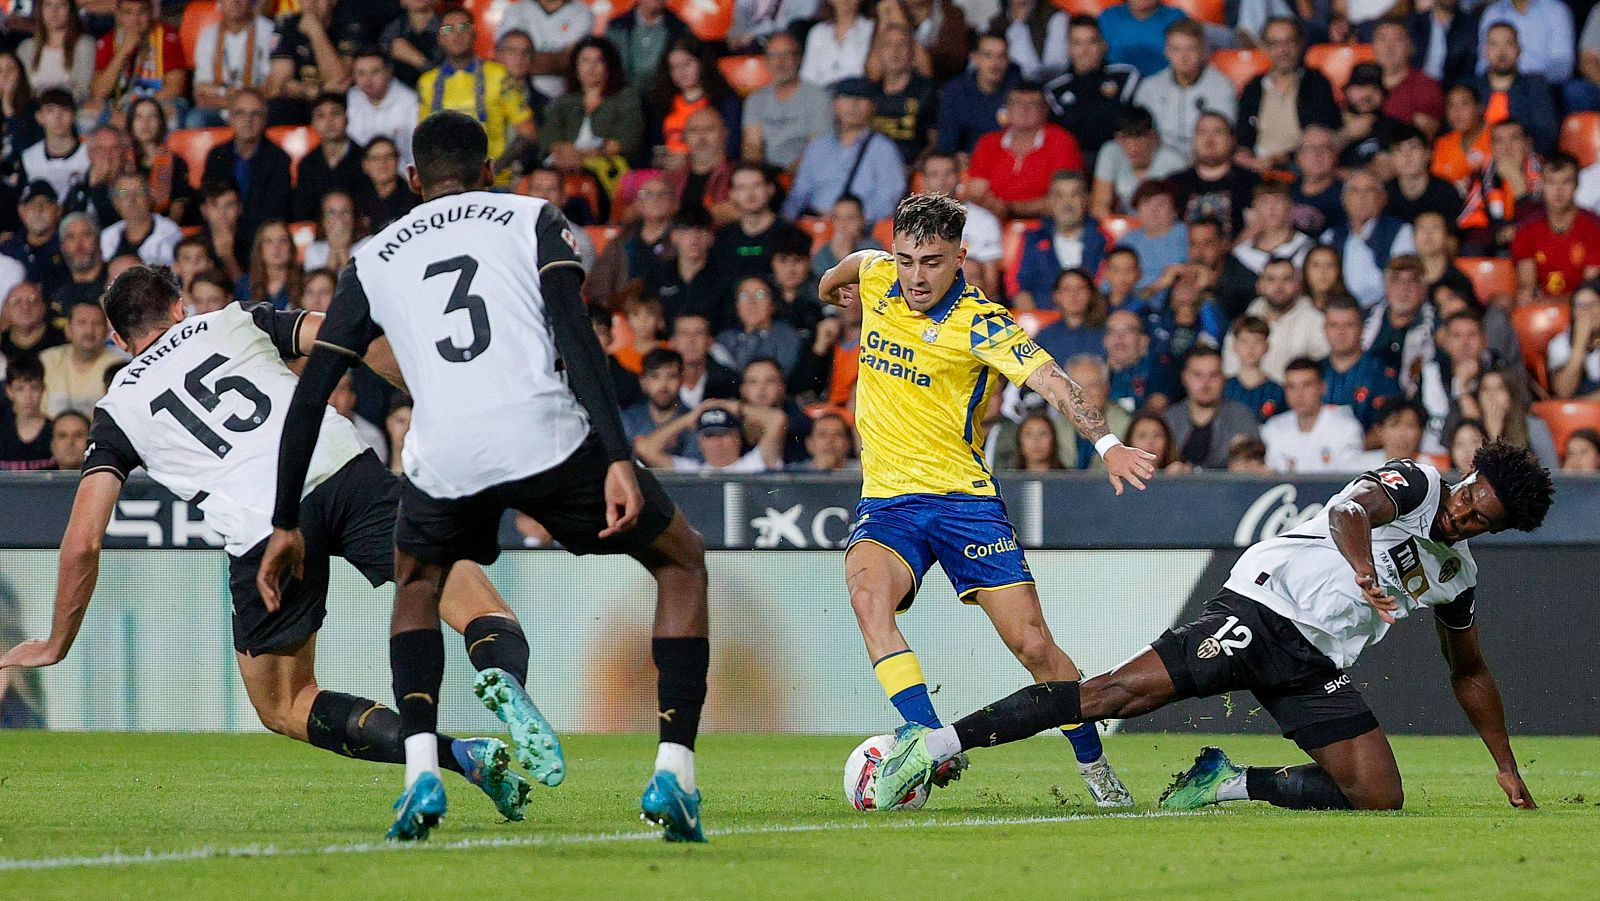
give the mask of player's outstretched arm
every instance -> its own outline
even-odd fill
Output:
[[[841,289],[859,284],[861,266],[868,254],[875,251],[857,251],[848,255],[823,275],[818,285],[819,297],[823,302],[834,305],[842,305],[846,300],[840,293]]]
[[[1506,729],[1503,703],[1497,684],[1482,656],[1476,624],[1472,623],[1463,628],[1452,628],[1439,616],[1436,623],[1442,651],[1450,667],[1451,686],[1458,703],[1494,758],[1497,769],[1496,778],[1512,806],[1521,809],[1533,809],[1537,806],[1521,777]]]
[[[1394,611],[1398,609],[1398,603],[1380,584],[1372,554],[1371,537],[1373,528],[1393,522],[1399,513],[1396,503],[1376,482],[1368,481],[1353,495],[1329,509],[1330,536],[1351,567],[1366,600],[1384,621],[1391,624],[1395,622]]]
[[[1088,399],[1080,386],[1064,373],[1058,364],[1051,360],[1037,367],[1024,383],[1041,395],[1056,409],[1069,417],[1080,434],[1093,443],[1105,462],[1108,475],[1117,495],[1121,496],[1124,480],[1140,490],[1146,489],[1146,481],[1154,476],[1156,458],[1147,452],[1121,444],[1120,440],[1109,432],[1100,409]]]
[[[80,481],[68,524],[60,547],[58,578],[51,632],[49,639],[26,641],[15,646],[0,659],[0,668],[15,666],[35,667],[52,665],[65,658],[73,644],[82,624],[97,582],[99,558],[104,536],[122,488],[122,481],[117,474],[101,471],[88,474]]]

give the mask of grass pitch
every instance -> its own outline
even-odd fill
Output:
[[[0,898],[535,898],[988,898],[1384,896],[1588,897],[1600,870],[1600,738],[1527,738],[1516,742],[1538,812],[1511,811],[1493,778],[1489,756],[1474,738],[1399,738],[1395,742],[1407,789],[1407,810],[1396,814],[1306,814],[1249,804],[1189,816],[1152,813],[1156,795],[1207,739],[1199,735],[1122,735],[1107,739],[1108,751],[1141,802],[1137,815],[1098,815],[1081,785],[1066,741],[1048,737],[976,754],[967,776],[916,813],[863,815],[846,808],[840,790],[842,760],[858,738],[727,735],[702,737],[699,766],[710,846],[667,846],[637,819],[637,801],[653,758],[653,736],[572,736],[566,742],[572,773],[564,786],[537,792],[526,823],[499,823],[488,800],[457,777],[447,776],[451,813],[428,845],[401,848],[381,842],[402,774],[398,768],[345,760],[284,739],[261,736],[0,733]],[[1217,738],[1237,763],[1300,763],[1298,749],[1274,737]]]

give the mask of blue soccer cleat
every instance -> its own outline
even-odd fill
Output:
[[[703,843],[707,841],[700,818],[700,791],[684,792],[675,774],[662,770],[656,772],[647,786],[641,800],[641,818],[664,827],[664,839],[668,842],[696,842]]]
[[[558,738],[553,728],[540,712],[523,687],[513,676],[498,668],[490,667],[479,672],[475,681],[474,691],[487,709],[494,713],[509,729],[517,760],[536,781],[552,788],[564,781],[566,769],[563,752]]]
[[[388,839],[402,841],[426,840],[432,827],[438,824],[446,812],[446,798],[442,784],[437,774],[428,772],[420,775],[414,783],[404,791],[394,805],[397,815],[386,835]]]
[[[1178,811],[1199,809],[1218,802],[1218,790],[1223,783],[1244,773],[1244,769],[1233,764],[1219,747],[1209,746],[1204,748],[1187,771],[1177,775],[1160,797],[1160,805],[1163,809]]]
[[[505,742],[491,738],[456,739],[452,745],[452,751],[467,780],[482,790],[494,803],[499,813],[509,821],[523,821],[524,811],[531,789],[531,784],[510,768],[510,759]]]

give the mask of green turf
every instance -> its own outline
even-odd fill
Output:
[[[401,777],[398,768],[354,762],[270,736],[40,734],[0,733],[0,897],[279,898],[665,898],[904,897],[908,898],[1275,897],[1443,896],[1484,898],[1588,896],[1600,871],[1600,739],[1532,738],[1517,742],[1539,812],[1508,809],[1482,746],[1470,739],[1399,738],[1395,742],[1407,789],[1407,810],[1398,814],[1301,814],[1236,804],[1222,812],[1156,818],[1100,817],[1089,803],[1064,740],[1043,738],[974,755],[974,769],[918,813],[862,815],[844,807],[839,767],[856,738],[714,735],[701,739],[700,772],[713,844],[690,848],[631,838],[646,833],[635,806],[654,752],[647,736],[573,736],[566,741],[572,776],[556,790],[539,788],[525,824],[498,823],[487,800],[456,777],[446,777],[453,808],[429,849],[384,850],[379,842]],[[1107,739],[1108,750],[1147,811],[1172,772],[1184,768],[1205,739],[1192,735],[1123,735]],[[15,860],[256,846],[309,853],[25,871],[8,868]],[[1219,741],[1239,763],[1298,763],[1297,749],[1273,737],[1226,737]],[[521,846],[441,850],[444,842],[512,840]],[[371,842],[379,848],[350,854],[319,851]],[[1042,823],[977,823],[998,819],[1054,818]]]

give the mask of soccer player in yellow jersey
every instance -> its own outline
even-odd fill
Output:
[[[1154,456],[1124,445],[1108,433],[1101,414],[1044,350],[1027,337],[1002,306],[988,300],[962,277],[965,212],[961,204],[943,195],[915,194],[901,201],[894,218],[893,254],[860,250],[824,274],[819,293],[829,303],[860,302],[863,320],[856,410],[862,445],[863,492],[845,558],[850,599],[876,673],[891,701],[908,723],[940,728],[919,663],[895,622],[895,614],[910,608],[925,571],[938,561],[963,601],[981,607],[1011,651],[1036,679],[1075,679],[1080,671],[1053,638],[1043,616],[1037,590],[983,454],[982,414],[1002,377],[1033,389],[1066,415],[1103,456],[1110,480],[1120,496],[1125,481],[1142,490],[1154,471]],[[1100,807],[1130,807],[1132,798],[1104,756],[1094,725],[1063,725],[1073,744],[1086,785]],[[939,785],[958,777],[966,761],[958,757],[935,777]]]

